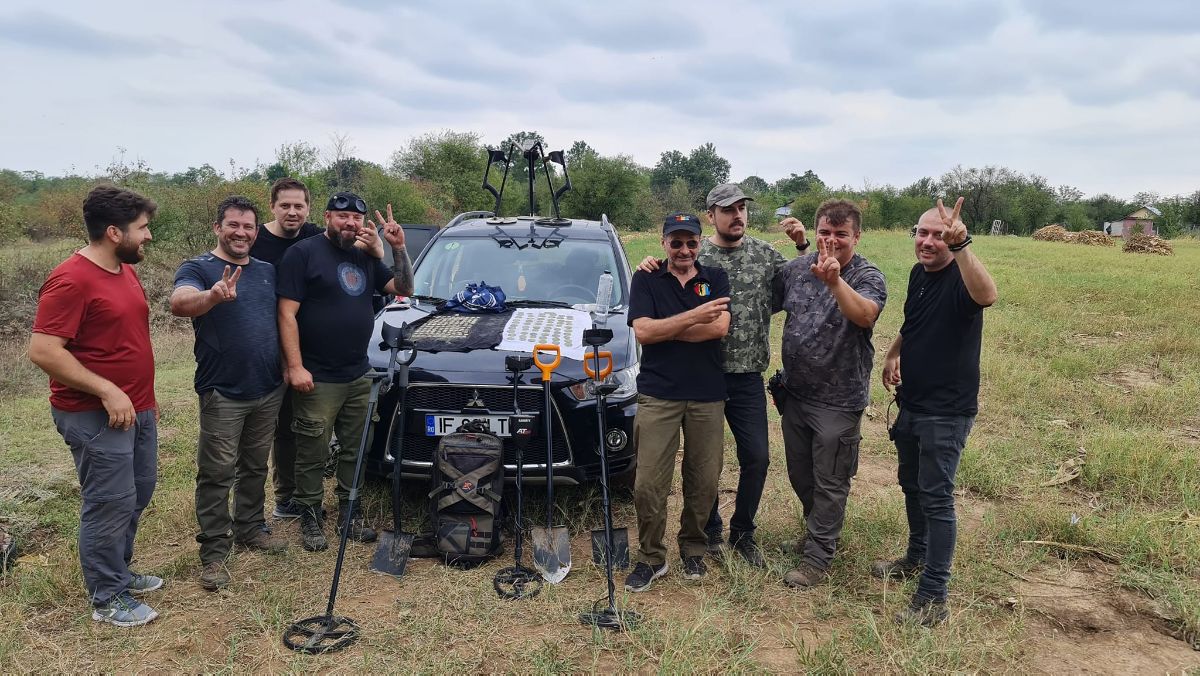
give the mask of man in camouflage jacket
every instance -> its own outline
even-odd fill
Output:
[[[826,579],[843,525],[851,478],[857,472],[861,416],[869,401],[869,384],[874,350],[871,340],[873,327],[886,302],[885,278],[878,268],[854,251],[861,235],[861,213],[856,205],[846,200],[827,200],[818,208],[815,218],[818,252],[792,260],[775,278],[774,303],[787,313],[782,344],[786,392],[781,421],[789,479],[802,504],[808,531],[803,539],[785,543],[784,549],[802,557],[801,565],[785,574],[784,582],[793,587],[810,587]]]

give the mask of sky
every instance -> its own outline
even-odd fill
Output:
[[[119,156],[167,172],[209,163],[220,170],[271,163],[280,144],[303,141],[325,148],[335,135],[346,136],[359,157],[384,164],[413,137],[445,130],[477,133],[484,143],[498,144],[512,132],[535,129],[556,149],[582,139],[604,155],[624,154],[650,167],[665,150],[687,151],[709,141],[731,164],[733,181],[755,174],[771,181],[812,168],[829,186],[900,186],[962,166],[1000,165],[1094,194],[1105,192],[1126,198],[1142,190],[1168,195],[1200,191],[1200,2],[1187,0],[852,0],[840,2],[542,1],[210,0],[203,2],[103,2],[6,0],[0,8],[0,168],[95,174]]]

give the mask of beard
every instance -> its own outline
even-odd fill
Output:
[[[235,259],[239,259],[248,257],[249,245],[243,253],[234,252],[234,247],[243,243],[239,242],[235,245],[235,243],[229,241],[218,239],[218,245],[219,249],[230,258]]]
[[[717,237],[724,241],[731,243],[736,242],[743,238],[745,233],[744,234],[744,227],[742,232],[735,233],[729,232],[723,233],[717,230]]]
[[[144,254],[140,250],[140,245],[135,245],[128,237],[124,237],[118,245],[115,251],[115,254],[119,261],[126,264],[134,265],[140,262],[144,258]]]
[[[351,235],[346,231],[342,231],[336,232],[331,226],[326,232],[329,239],[334,245],[343,250],[348,250],[353,248],[357,240],[355,236]],[[347,232],[347,237],[342,234]]]

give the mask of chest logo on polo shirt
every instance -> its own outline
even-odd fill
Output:
[[[700,282],[693,285],[693,290],[695,294],[701,297],[707,297],[712,293],[710,285],[705,282]]]
[[[362,269],[350,262],[342,262],[337,269],[337,274],[338,280],[343,290],[350,296],[358,296],[362,294],[366,287],[366,277]]]

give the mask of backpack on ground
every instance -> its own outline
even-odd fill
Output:
[[[456,432],[442,437],[436,449],[431,474],[431,489],[428,495],[434,547],[447,564],[468,567],[480,564],[498,555],[501,550],[501,526],[504,518],[502,497],[504,484],[504,471],[502,459],[502,442],[497,436],[488,432],[463,426]]]

